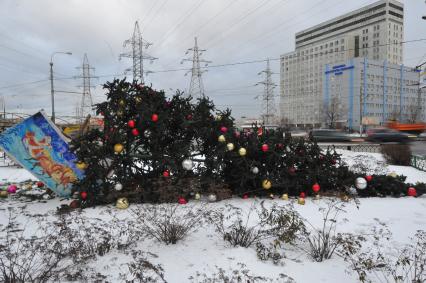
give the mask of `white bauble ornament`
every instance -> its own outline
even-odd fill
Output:
[[[208,195],[208,201],[211,202],[216,202],[217,200],[217,196],[215,194],[212,194]]]
[[[186,159],[182,161],[182,167],[186,170],[191,170],[193,167],[193,163],[190,159]]]
[[[251,170],[252,173],[254,174],[258,174],[259,172],[259,168],[257,167],[253,167]]]
[[[232,151],[235,147],[233,143],[228,143],[227,145],[227,149],[230,151]]]
[[[355,182],[355,184],[356,188],[360,190],[364,190],[367,186],[367,182],[365,178],[361,177],[358,177]]]
[[[116,183],[114,187],[115,190],[120,191],[123,189],[123,185],[120,183]]]

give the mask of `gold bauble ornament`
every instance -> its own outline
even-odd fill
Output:
[[[289,198],[288,194],[283,194],[281,197],[282,200],[288,200]]]
[[[305,198],[300,198],[299,196],[298,200],[298,204],[301,205],[305,205]]]
[[[201,195],[198,193],[196,193],[194,197],[195,200],[200,200],[201,199]]]
[[[115,144],[114,147],[114,152],[118,154],[122,152],[124,148],[124,146],[122,144],[118,143],[119,144]]]
[[[127,209],[129,207],[129,203],[128,199],[123,197],[124,198],[121,198],[117,199],[116,203],[116,207],[119,209]]]
[[[0,191],[0,198],[7,198],[8,196],[8,192],[6,191]]]
[[[76,165],[77,168],[81,170],[83,170],[87,168],[87,165],[83,162],[78,162]]]
[[[271,181],[270,181],[266,179],[262,181],[262,187],[267,190],[271,188],[272,184]]]
[[[341,199],[343,202],[348,202],[349,200],[349,199],[348,195],[343,195],[342,194]]]
[[[274,194],[270,194],[269,197],[272,199],[274,199],[275,195],[274,197]]]
[[[233,143],[228,143],[227,145],[227,149],[230,151],[234,150],[235,147]]]
[[[120,106],[124,106],[125,104],[125,102],[122,98],[120,101],[119,99],[119,104]]]
[[[123,114],[123,111],[119,110],[118,112],[117,110],[117,115],[120,116],[124,115]]]
[[[321,198],[319,194],[316,194],[314,198],[316,200],[320,200],[320,198]]]
[[[137,103],[139,103],[143,100],[139,97],[135,97],[136,104]]]
[[[398,174],[397,173],[393,171],[394,172],[392,172],[387,175],[394,178],[398,177]]]
[[[222,120],[222,116],[221,115],[217,115],[215,118],[216,121],[218,121]]]
[[[227,140],[226,139],[224,135],[220,135],[218,138],[218,141],[222,143],[223,143]]]
[[[245,156],[247,152],[245,148],[240,148],[238,152],[240,156]]]

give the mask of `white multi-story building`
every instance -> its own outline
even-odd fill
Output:
[[[400,2],[392,0],[382,0],[352,12],[302,31],[296,34],[296,51],[281,55],[280,88],[280,103],[281,117],[296,125],[324,126],[325,106],[335,94],[348,99],[342,101],[342,109],[359,111],[359,97],[362,92],[372,90],[356,81],[357,76],[365,77],[360,73],[364,71],[363,63],[366,63],[367,73],[371,70],[373,65],[379,65],[384,71],[384,79],[380,81],[385,91],[382,91],[382,97],[377,99],[374,107],[381,101],[386,103],[388,98],[387,91],[394,88],[387,83],[402,79],[398,77],[387,78],[392,72],[387,70],[402,68],[405,76],[401,81],[412,81],[418,74],[402,65],[404,30],[403,26],[404,8]],[[402,89],[401,94],[405,98],[416,89],[416,85],[398,85]],[[348,127],[354,127],[357,123],[355,113],[346,113],[345,118]],[[390,111],[381,111],[382,117],[377,117],[380,121],[385,121],[389,116]],[[377,77],[367,75],[365,85],[370,86],[377,82],[369,80]],[[348,69],[350,78],[345,81],[345,73]],[[358,101],[348,102],[349,97],[355,99],[358,95]],[[374,96],[367,93],[366,99]],[[336,82],[342,82],[337,89]],[[410,101],[403,98],[402,103]],[[386,109],[389,105],[379,106]],[[401,105],[402,109],[409,105]]]

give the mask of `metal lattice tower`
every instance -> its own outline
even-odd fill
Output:
[[[79,86],[83,88],[81,103],[79,108],[80,109],[77,114],[80,121],[84,120],[89,114],[92,115],[93,100],[91,94],[91,88],[96,87],[91,85],[91,79],[96,77],[91,74],[91,71],[94,71],[94,68],[90,66],[87,55],[85,53],[82,66],[76,68],[82,70],[82,75],[74,77],[83,80],[83,84]]]
[[[266,69],[258,73],[258,75],[265,75],[265,79],[262,81],[255,84],[256,85],[264,85],[264,92],[262,96],[262,118],[264,126],[270,126],[274,122],[276,114],[275,99],[274,93],[273,91],[277,85],[272,82],[272,75],[273,73],[270,68],[270,62],[267,58],[267,64]]]
[[[192,51],[194,56],[192,58],[182,59],[181,64],[186,61],[192,61],[192,69],[185,74],[185,77],[189,73],[191,73],[191,80],[188,95],[196,98],[200,97],[204,97],[204,88],[202,78],[202,73],[207,72],[207,70],[201,70],[200,63],[204,63],[204,66],[207,66],[211,61],[204,60],[200,58],[201,54],[207,50],[203,49],[199,49],[197,42],[197,37],[195,37],[195,42],[194,47],[187,50],[185,54],[187,54]]]
[[[158,58],[152,56],[148,54],[143,52],[145,47],[146,50],[152,43],[147,42],[143,40],[140,30],[139,26],[138,21],[136,21],[132,38],[124,41],[123,47],[130,45],[132,50],[128,52],[119,55],[119,60],[124,57],[132,58],[133,62],[133,67],[125,70],[133,72],[133,80],[136,80],[143,84],[145,83],[144,79],[144,75],[152,72],[144,70],[144,60],[149,60],[151,63]]]

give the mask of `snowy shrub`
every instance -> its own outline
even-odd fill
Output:
[[[339,253],[349,265],[351,270],[356,273],[360,282],[406,282],[415,283],[426,282],[426,231],[417,231],[410,243],[405,245],[401,248],[397,248],[391,241],[391,233],[383,223],[380,227],[375,227],[371,233],[362,235],[354,236],[349,240],[345,241],[340,250]]]
[[[284,274],[280,274],[278,278],[275,279],[271,278],[252,275],[245,265],[246,264],[238,263],[238,269],[232,270],[233,269],[226,270],[222,268],[216,267],[216,271],[212,274],[206,275],[208,274],[197,272],[196,275],[189,278],[190,282],[203,283],[237,283],[260,282],[268,282],[291,283],[295,282],[292,278]]]
[[[164,271],[161,265],[156,265],[152,263],[147,259],[147,255],[140,251],[133,251],[132,254],[133,260],[126,265],[130,271],[124,274],[120,274],[121,279],[122,279],[126,282],[133,282],[131,283],[138,282],[144,283],[155,282],[168,282],[164,278]],[[153,256],[157,256],[156,255],[149,253],[149,255]]]
[[[298,213],[291,207],[278,206],[275,204],[270,208],[266,208],[263,201],[260,204],[260,208],[256,208],[258,202],[254,202],[246,214],[242,209],[231,205],[226,205],[225,209],[214,211],[211,215],[211,221],[215,226],[217,231],[222,237],[222,238],[233,246],[249,247],[255,245],[260,251],[260,257],[268,257],[268,251],[264,251],[263,241],[267,240],[279,243],[288,243],[292,242],[300,231],[304,229],[304,225]]]
[[[410,164],[411,156],[411,152],[410,145],[406,144],[385,144],[381,145],[381,152],[389,164],[396,165],[400,165],[409,166]]]
[[[0,225],[0,282],[14,283],[17,282],[42,282],[59,280],[60,275],[71,265],[70,261],[66,261],[67,254],[66,249],[58,240],[58,235],[42,227],[37,231],[33,231],[31,236],[25,235],[29,232],[23,227],[17,223],[16,216],[11,215],[18,215],[16,211],[10,210],[8,222],[6,225]]]
[[[318,262],[321,262],[327,259],[330,259],[336,250],[342,243],[342,234],[337,233],[336,230],[340,214],[344,211],[344,203],[340,202],[336,199],[329,199],[326,208],[322,207],[319,209],[323,216],[323,221],[321,226],[317,227],[307,221],[306,222],[311,229],[304,230],[304,234],[303,236],[304,240],[300,246],[300,248],[304,251],[314,260]]]
[[[203,225],[209,212],[203,204],[197,205],[189,204],[185,205],[175,204],[159,204],[157,205],[145,205],[136,207],[130,210],[134,217],[134,233],[139,237],[147,236],[147,237],[155,239],[166,244],[176,244],[178,241],[183,239]]]

